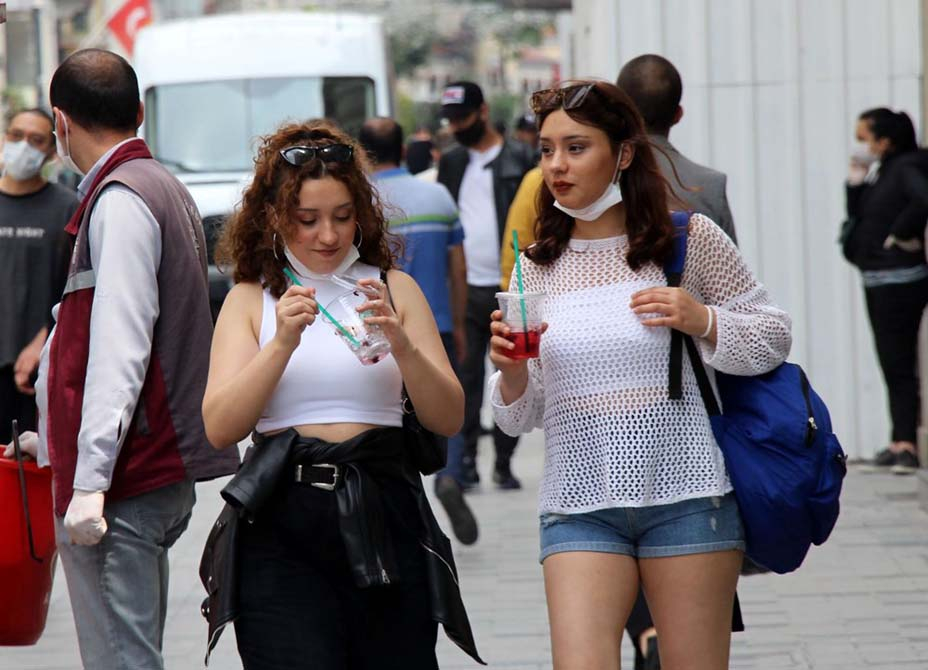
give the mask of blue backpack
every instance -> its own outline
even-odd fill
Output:
[[[798,569],[812,544],[820,545],[827,539],[837,521],[841,488],[846,471],[846,456],[833,432],[827,407],[811,387],[805,373],[797,364],[785,363],[760,376],[737,376],[716,372],[716,383],[721,401],[720,409],[695,343],[691,337],[674,329],[671,340],[670,375],[669,389],[671,399],[682,398],[682,347],[686,347],[716,440],[721,449],[739,507],[746,535],[746,555],[760,565],[782,574]],[[668,286],[679,286],[685,261],[689,212],[674,212],[673,217],[675,232],[673,256],[665,267]]]

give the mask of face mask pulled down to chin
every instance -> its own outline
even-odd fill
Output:
[[[335,269],[330,273],[323,274],[314,272],[307,267],[294,255],[289,246],[285,245],[284,252],[287,260],[291,266],[301,277],[318,281],[331,281],[334,277],[344,273],[360,258],[360,254],[358,250],[354,245],[350,245],[345,257]]]
[[[620,147],[619,156],[612,179],[600,197],[583,208],[571,208],[563,205],[555,199],[554,203],[555,207],[576,220],[587,221],[595,221],[612,207],[622,202],[621,188],[618,182],[621,176],[621,171],[619,167],[621,160],[622,152]]]

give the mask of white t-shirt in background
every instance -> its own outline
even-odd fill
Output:
[[[500,246],[498,222],[495,205],[492,175],[492,171],[488,166],[499,154],[503,145],[500,143],[485,151],[469,150],[470,161],[463,176],[458,197],[459,216],[465,233],[464,247],[467,269],[467,284],[475,286],[499,286]]]

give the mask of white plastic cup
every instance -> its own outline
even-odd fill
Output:
[[[363,365],[374,365],[390,353],[390,344],[379,326],[365,324],[364,319],[375,314],[371,311],[358,312],[357,308],[364,303],[377,297],[375,294],[369,293],[360,287],[344,292],[327,304],[324,310],[341,325],[341,329],[323,314],[319,315],[333,330],[336,334],[349,348]]]
[[[498,292],[496,296],[503,316],[503,321],[510,329],[510,333],[507,339],[516,345],[514,349],[502,352],[507,356],[514,359],[524,359],[537,358],[539,353],[545,294],[540,292],[530,293]],[[524,301],[524,315],[522,306]]]

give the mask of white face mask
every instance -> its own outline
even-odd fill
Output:
[[[303,278],[325,281],[331,280],[332,275],[338,275],[347,271],[360,257],[359,251],[354,245],[350,245],[345,257],[338,266],[330,273],[322,274],[311,271],[300,261],[296,257],[287,245],[284,245],[285,256],[297,275]]]
[[[851,151],[851,157],[853,161],[865,168],[870,166],[874,162],[879,160],[879,156],[872,152],[868,143],[857,141]]]
[[[554,206],[573,218],[582,221],[593,221],[597,219],[609,209],[622,201],[621,189],[618,183],[621,173],[619,167],[622,157],[622,148],[620,145],[618,158],[612,180],[598,199],[585,207],[578,209],[569,208],[555,200]]]
[[[69,132],[67,120],[63,113],[59,113],[64,130],[64,142],[60,133],[56,133],[56,150],[59,157],[65,167],[79,175],[83,175],[83,173],[73,160],[70,154],[70,149]],[[67,145],[67,150],[63,149],[65,144]]]
[[[46,155],[28,144],[25,140],[15,142],[5,142],[2,152],[3,166],[3,172],[15,180],[20,181],[28,180],[38,175],[46,159]]]

